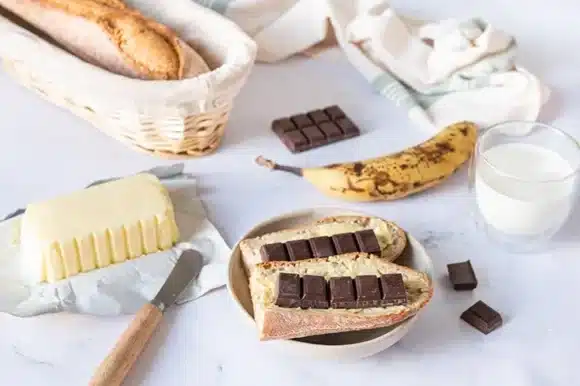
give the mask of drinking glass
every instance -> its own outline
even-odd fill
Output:
[[[469,188],[473,202],[472,210],[477,228],[503,247],[514,252],[523,252],[546,248],[550,240],[566,221],[574,206],[578,189],[578,172],[580,165],[580,147],[578,142],[568,134],[556,128],[542,123],[518,121],[510,121],[492,126],[480,133],[469,167]]]

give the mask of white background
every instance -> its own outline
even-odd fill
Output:
[[[302,385],[403,384],[407,386],[433,384],[474,385],[580,385],[580,376],[575,368],[580,352],[578,281],[580,259],[574,218],[555,242],[551,254],[514,256],[499,252],[476,233],[468,217],[465,170],[437,189],[406,199],[389,203],[351,205],[327,199],[302,180],[290,175],[269,172],[256,166],[252,160],[259,154],[296,165],[312,165],[361,159],[396,151],[424,140],[429,135],[412,126],[403,113],[378,96],[337,51],[315,60],[295,59],[276,65],[258,65],[235,105],[223,145],[215,155],[187,161],[187,171],[198,174],[209,216],[231,246],[255,223],[286,211],[328,203],[365,211],[394,220],[423,242],[432,256],[437,272],[435,297],[411,332],[399,344],[372,358],[350,364],[314,363],[275,354],[257,342],[255,331],[244,322],[223,288],[193,303],[171,309],[156,336],[125,384],[130,385]],[[171,163],[129,150],[70,114],[48,104],[0,73],[0,215],[33,201],[80,188],[95,179],[135,172],[159,164]],[[520,63],[544,80],[553,90],[552,98],[541,114],[540,120],[554,123],[580,139],[580,3],[573,0],[466,1],[452,0],[429,1],[393,1],[399,10],[422,18],[480,17],[518,37]],[[76,315],[47,315],[26,320],[0,314],[0,385],[84,385],[131,318],[127,317],[104,318]],[[365,132],[361,137],[298,155],[290,155],[268,130],[272,118],[335,103],[340,104]],[[479,298],[503,313],[505,326],[486,337],[459,320],[459,314]],[[481,283],[473,294],[456,293],[447,288],[445,264],[471,258]]]

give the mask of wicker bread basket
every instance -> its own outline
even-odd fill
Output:
[[[0,17],[0,55],[4,69],[20,83],[56,105],[63,107],[89,122],[108,135],[134,148],[167,158],[180,158],[206,155],[216,150],[220,143],[234,99],[244,84],[253,66],[256,53],[255,43],[236,25],[213,11],[198,5],[191,0],[172,0],[157,8],[148,0],[130,0],[129,4],[175,30],[181,38],[199,52],[213,71],[194,78],[175,81],[147,81],[128,78],[111,73],[77,58],[17,23],[14,18]]]

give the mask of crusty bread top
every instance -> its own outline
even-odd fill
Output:
[[[303,336],[360,329],[384,327],[400,321],[414,314],[430,300],[433,292],[432,282],[426,274],[388,261],[366,253],[351,253],[329,257],[327,260],[313,259],[292,262],[269,262],[256,265],[250,278],[250,289],[254,310],[254,317],[260,331],[261,339],[283,338]],[[323,276],[327,279],[339,276],[377,275],[401,272],[408,296],[408,303],[404,305],[358,309],[310,309],[306,310],[279,307],[275,305],[275,289],[280,272],[293,273],[301,275],[309,274]]]
[[[97,26],[105,34],[107,38],[116,48],[119,54],[130,69],[110,68],[106,64],[98,61],[94,64],[104,66],[109,70],[128,76],[151,80],[175,80],[198,75],[209,71],[209,67],[198,54],[167,27],[145,16],[138,11],[128,7],[120,0],[23,0],[22,4],[18,3],[14,4],[8,3],[8,8],[41,29],[47,29],[47,34],[66,26],[59,27],[42,25],[42,17],[39,10],[43,8],[49,11],[59,11],[67,15],[81,18]],[[80,57],[88,61],[95,62],[96,54],[85,52],[77,47],[70,47],[66,40],[59,42]],[[51,20],[48,16],[45,23]],[[43,7],[34,9],[30,7]],[[91,46],[89,41],[86,46]]]
[[[407,241],[405,232],[394,223],[375,217],[349,216],[341,216],[337,217],[330,217],[320,220],[313,224],[298,228],[284,230],[267,234],[254,238],[243,240],[239,243],[242,256],[247,272],[251,272],[254,265],[262,262],[260,251],[261,246],[272,243],[311,238],[319,236],[331,236],[337,234],[349,232],[354,232],[366,229],[373,229],[381,247],[381,257],[389,261],[393,261],[400,256],[405,248]]]

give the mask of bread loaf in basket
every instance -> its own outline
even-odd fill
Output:
[[[111,5],[111,10],[103,9],[107,14],[116,12],[115,7],[122,8],[125,3],[151,20],[149,24],[160,23],[156,28],[168,27],[180,37],[175,41],[187,51],[199,53],[211,71],[206,71],[202,68],[189,77],[171,76],[150,72],[148,66],[128,74],[122,63],[113,63],[116,67],[91,64],[93,57],[72,54],[76,47],[64,46],[6,12],[0,12],[0,57],[6,71],[22,84],[52,102],[87,120],[105,133],[135,148],[169,158],[200,156],[210,153],[218,147],[235,98],[244,84],[253,66],[256,53],[255,43],[234,23],[190,0],[173,0],[169,3],[146,0],[87,0],[86,4],[93,2]],[[142,48],[142,42],[124,42],[128,46]],[[65,36],[60,30],[52,36]],[[147,49],[140,52],[146,59]],[[44,0],[24,0],[32,3]],[[151,68],[158,64],[151,62]]]

